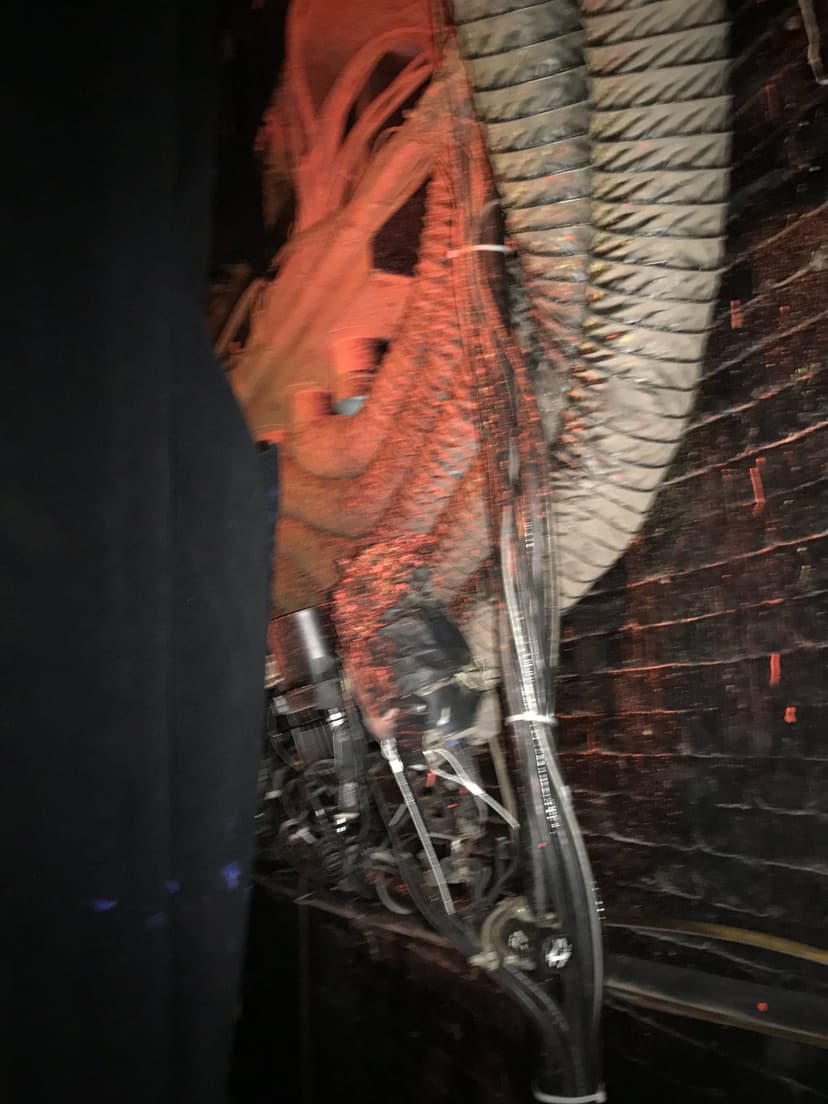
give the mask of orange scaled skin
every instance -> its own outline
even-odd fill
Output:
[[[266,163],[287,169],[296,200],[296,217],[291,236],[277,259],[277,273],[252,317],[249,340],[233,362],[230,378],[254,436],[282,440],[280,514],[276,537],[274,615],[325,601],[341,576],[342,563],[363,549],[401,533],[420,534],[432,550],[436,593],[447,603],[464,596],[489,551],[471,372],[462,338],[466,259],[458,209],[457,134],[462,133],[477,203],[484,204],[491,189],[481,137],[469,106],[457,128],[457,105],[470,103],[461,66],[445,27],[432,25],[433,5],[424,0],[302,0],[289,13],[286,64],[280,89],[263,127],[261,145]],[[414,276],[397,275],[374,268],[372,244],[376,235],[427,181],[426,204]],[[365,391],[366,356],[378,340],[386,347],[362,409],[351,417],[332,413],[332,401]],[[384,79],[381,58],[392,58],[391,77]],[[417,93],[432,78],[412,108]]]

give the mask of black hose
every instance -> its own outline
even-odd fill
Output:
[[[565,1094],[577,1094],[579,1081],[573,1064],[569,1025],[557,1002],[523,973],[513,967],[503,966],[489,974],[493,981],[519,1004],[534,1023],[542,1044],[541,1079],[543,1083],[560,1087]],[[413,903],[426,921],[455,947],[467,960],[480,951],[480,941],[458,917],[450,917],[426,888],[420,865],[408,850],[400,835],[398,826],[388,812],[379,786],[375,786],[375,798],[391,839],[400,873]]]

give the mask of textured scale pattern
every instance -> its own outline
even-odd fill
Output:
[[[289,20],[285,78],[265,125],[264,139],[279,146],[266,158],[270,164],[290,164],[298,216],[276,276],[252,320],[251,336],[230,374],[256,437],[275,437],[282,442],[280,519],[276,539],[274,614],[326,601],[351,558],[392,534],[412,533],[428,544],[436,591],[447,602],[461,597],[489,552],[472,376],[461,332],[465,273],[452,145],[451,105],[468,99],[457,55],[428,53],[434,34],[429,3],[357,5],[361,39],[351,55],[337,58],[341,70],[309,116],[307,89],[324,87],[313,71],[327,64],[311,34],[330,4],[295,5]],[[421,181],[427,184],[416,266],[410,278],[371,268],[372,237],[403,207]],[[291,338],[287,305],[313,296],[312,284],[324,289],[330,345],[320,351]],[[362,294],[338,294],[325,269],[336,262],[342,236],[364,261]],[[373,372],[357,372],[348,354],[361,337],[385,340],[387,348]],[[406,64],[387,85],[360,93],[372,68],[395,49]],[[398,164],[398,191],[385,167],[381,218],[370,213],[376,191],[364,185],[382,157]],[[440,74],[402,120],[393,117],[395,80],[409,96],[439,64]],[[355,381],[368,393],[360,411],[350,417],[333,413],[331,403],[346,394]],[[487,188],[488,171],[481,136],[468,150],[481,191]],[[321,250],[313,235],[334,222],[337,228]],[[317,250],[318,268],[290,263]],[[406,62],[412,41],[421,51]],[[308,325],[319,324],[309,312]]]

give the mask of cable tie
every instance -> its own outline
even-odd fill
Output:
[[[533,711],[528,711],[510,716],[505,719],[505,724],[510,725],[519,722],[532,722],[552,727],[556,726],[556,720],[554,716],[547,714],[543,714]]]
[[[545,1093],[540,1090],[536,1087],[533,1087],[533,1094],[536,1100],[544,1104],[604,1104],[607,1098],[605,1090],[602,1085],[595,1093],[581,1096],[564,1096]]]
[[[505,254],[510,254],[514,251],[508,246],[499,244],[478,244],[474,245],[469,245],[447,251],[446,258],[451,259],[470,252],[493,252]]]

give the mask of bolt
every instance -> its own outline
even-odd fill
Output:
[[[547,947],[544,958],[546,964],[549,969],[562,969],[568,962],[572,954],[572,946],[565,937],[557,937]]]
[[[518,953],[524,953],[529,950],[530,942],[528,935],[522,929],[517,929],[509,935],[507,942],[510,949]]]

